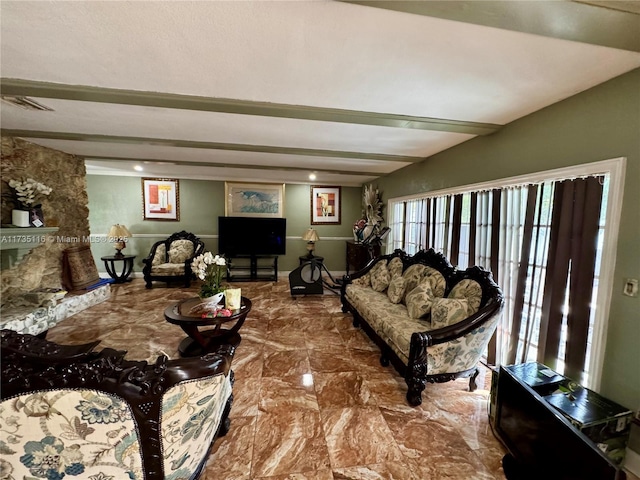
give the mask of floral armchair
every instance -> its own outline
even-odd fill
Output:
[[[235,347],[224,345],[219,351],[200,357],[171,360],[162,355],[152,366],[146,362],[124,360],[125,352],[109,349],[93,352],[96,343],[74,346],[62,346],[33,336],[2,329],[2,385],[0,409],[0,470],[5,478],[83,479],[178,480],[198,478],[208,458],[211,445],[216,437],[227,434],[232,397],[233,373],[230,368]]]
[[[192,233],[181,231],[173,234],[167,239],[154,243],[147,258],[143,258],[143,274],[147,288],[152,288],[152,281],[170,282],[183,280],[185,287],[189,287],[194,275],[191,269],[191,264],[194,258],[204,252],[204,243]]]

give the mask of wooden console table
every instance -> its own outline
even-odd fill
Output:
[[[363,268],[372,259],[381,255],[381,248],[379,244],[369,245],[352,241],[346,241],[346,274],[348,275],[350,271],[358,271]]]

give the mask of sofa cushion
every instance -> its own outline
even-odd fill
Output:
[[[371,285],[371,277],[370,272],[367,272],[366,274],[360,277],[356,278],[352,280],[352,284],[361,286],[366,287],[370,287]]]
[[[446,289],[446,281],[444,277],[437,269],[430,267],[426,267],[426,271],[424,273],[424,277],[428,278],[430,281],[434,296],[437,297],[443,297]]]
[[[467,299],[445,298],[436,298],[433,303],[431,311],[431,325],[434,329],[448,326],[460,322],[469,316],[469,305]]]
[[[406,295],[405,302],[409,316],[415,319],[423,318],[429,315],[434,300],[434,296],[431,285],[431,280],[425,277],[417,286]]]
[[[417,287],[421,280],[424,276],[427,268],[424,264],[415,264],[410,266],[404,271],[402,275],[406,281],[406,292],[407,294]]]
[[[371,274],[371,286],[375,291],[380,292],[384,291],[388,287],[391,277],[389,271],[387,267],[386,262],[380,261],[374,265],[370,272]]]
[[[387,267],[390,273],[392,278],[397,276],[401,276],[403,271],[403,265],[402,261],[399,257],[395,257],[388,261]]]
[[[351,284],[346,286],[346,297],[353,306],[367,321],[372,328],[376,331],[382,331],[382,324],[384,320],[393,323],[398,319],[409,317],[405,305],[391,303],[386,293],[382,292],[377,292],[370,288]]]
[[[169,263],[174,263],[183,264],[193,256],[194,250],[194,245],[192,241],[184,239],[179,239],[172,242],[168,253]]]
[[[164,276],[180,276],[185,274],[185,268],[183,263],[165,263],[151,267],[151,275]]]
[[[392,277],[389,283],[387,294],[389,299],[392,303],[397,304],[401,302],[404,297],[406,285],[405,279],[401,275],[397,275]]]
[[[408,364],[408,360],[410,352],[410,344],[412,334],[418,332],[424,332],[431,329],[430,325],[428,321],[409,318],[406,314],[400,318],[394,318],[383,322],[382,329],[377,332],[382,339],[389,345],[405,364]]]
[[[452,289],[447,298],[465,299],[468,301],[470,309],[469,314],[477,312],[480,307],[482,296],[482,289],[480,285],[476,280],[464,279],[456,284]]]
[[[166,247],[164,243],[163,243],[159,245],[158,245],[155,252],[154,256],[152,260],[152,266],[154,266],[162,264],[166,262]]]

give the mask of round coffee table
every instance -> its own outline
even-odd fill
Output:
[[[202,318],[200,314],[189,314],[191,309],[202,301],[199,297],[191,298],[180,301],[166,308],[164,314],[167,321],[181,327],[188,337],[182,340],[178,348],[181,356],[186,357],[203,355],[222,344],[231,344],[236,346],[240,343],[241,338],[238,332],[252,306],[251,300],[242,296],[240,309],[234,310],[230,317],[224,317]],[[201,326],[212,326],[215,328],[199,331]],[[222,328],[222,324],[231,324],[230,328]]]

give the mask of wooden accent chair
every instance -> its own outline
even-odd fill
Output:
[[[158,281],[169,282],[180,281],[184,282],[185,287],[189,287],[191,282],[195,277],[191,269],[193,259],[204,252],[204,243],[192,233],[181,231],[173,234],[165,240],[156,242],[152,247],[148,256],[142,260],[143,264],[143,274],[147,289],[152,288],[152,281]]]
[[[99,342],[73,346],[56,344],[27,334],[1,330],[1,361],[0,423],[3,427],[2,471],[13,478],[88,478],[152,480],[167,479],[195,479],[200,476],[215,437],[226,435],[230,425],[229,414],[232,402],[233,373],[230,367],[235,347],[225,344],[217,351],[204,356],[169,360],[162,354],[154,364],[124,359],[125,352],[111,349],[93,350]]]

